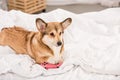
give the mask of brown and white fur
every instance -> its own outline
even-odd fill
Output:
[[[64,29],[65,29],[71,24],[72,20],[71,18],[68,18],[61,22],[51,22],[47,23],[41,19],[39,18],[36,19],[36,24],[38,31],[39,32],[28,31],[22,28],[14,26],[15,27],[4,28],[1,30],[0,35],[0,45],[3,46],[8,46],[12,48],[17,54],[27,54],[31,57],[37,62],[35,63],[42,63],[46,62],[54,64],[60,62],[58,61],[63,61],[64,42],[62,36],[63,38]]]

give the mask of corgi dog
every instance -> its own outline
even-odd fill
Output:
[[[13,27],[3,28],[0,33],[0,45],[3,46],[8,46],[14,50],[17,54],[27,54],[32,58],[34,59],[36,63],[40,64],[45,62],[55,64],[60,62],[63,61],[63,55],[64,47],[63,34],[65,29],[71,24],[72,20],[71,18],[68,18],[61,22],[49,22],[47,23],[43,20],[39,18],[37,18],[36,21],[36,26],[38,30],[38,32],[30,31],[24,29],[20,27],[15,26]]]

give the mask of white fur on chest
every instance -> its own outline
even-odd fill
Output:
[[[61,51],[61,46],[58,47],[54,46],[50,46],[50,47],[53,51],[54,52],[54,56],[52,57],[48,60],[49,62],[54,64],[59,62],[61,60],[60,49]]]
[[[60,47],[53,46],[52,48],[54,52],[54,54],[56,58],[60,56],[61,45]]]

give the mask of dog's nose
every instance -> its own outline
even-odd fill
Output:
[[[57,44],[58,46],[62,45],[62,42],[58,41]]]

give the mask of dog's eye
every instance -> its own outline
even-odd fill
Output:
[[[51,36],[55,36],[54,33],[50,33]]]
[[[61,32],[58,34],[61,35],[63,33]]]

